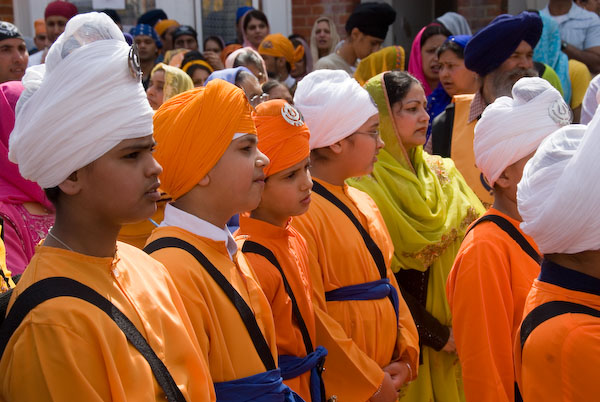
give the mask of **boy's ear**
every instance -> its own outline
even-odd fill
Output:
[[[61,183],[57,186],[61,189],[61,191],[68,195],[74,195],[78,194],[81,190],[82,184],[80,179],[79,181],[78,174],[79,170],[74,172],[70,175]]]
[[[501,188],[502,189],[507,188],[509,187],[511,183],[511,179],[507,173],[507,169],[505,169],[494,183],[494,187],[497,186]]]
[[[204,187],[208,186],[210,183],[210,178],[208,174],[202,178],[198,184],[199,186]]]
[[[327,147],[335,154],[340,154],[343,150],[342,140],[339,141]]]

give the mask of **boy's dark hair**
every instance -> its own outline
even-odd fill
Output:
[[[437,50],[437,57],[439,58],[442,53],[446,51],[452,51],[458,58],[463,59],[464,59],[464,48],[458,44],[454,41],[450,40],[443,43]]]
[[[265,23],[268,28],[269,28],[269,24],[266,16],[262,11],[258,10],[251,10],[245,15],[243,25],[243,31],[245,32],[249,23],[251,19],[256,19],[261,21]]]
[[[420,86],[421,84],[419,80],[407,72],[403,71],[392,71],[384,74],[384,81],[390,106],[402,101],[409,91],[412,85],[415,84]]]
[[[58,206],[60,195],[62,194],[62,190],[57,186],[53,187],[44,189],[45,194],[48,199],[53,205],[55,208]]]

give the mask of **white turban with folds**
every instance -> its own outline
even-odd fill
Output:
[[[22,176],[37,183],[43,188],[55,187],[65,180],[70,174],[96,160],[123,140],[152,135],[152,111],[139,78],[135,78],[129,63],[130,49],[117,25],[105,13],[89,13],[75,16],[66,25],[65,31],[50,48],[45,66],[28,69],[23,79],[25,90],[17,105],[15,126],[9,141],[9,159],[18,165]]]
[[[572,254],[587,250],[600,250],[600,183],[596,174],[600,169],[600,159],[597,154],[600,147],[600,114],[596,113],[595,118],[589,126],[581,125],[572,125],[564,127],[552,134],[542,142],[533,158],[529,160],[524,169],[523,176],[517,190],[517,199],[518,209],[523,221],[520,225],[523,231],[532,237],[542,253],[563,253]]]
[[[474,130],[474,141],[473,145],[476,164],[492,187],[506,168],[535,151],[544,138],[561,127],[570,123],[571,119],[570,109],[563,99],[560,93],[547,81],[533,76],[519,79],[512,89],[512,97],[501,97],[497,99],[485,109]]]
[[[304,77],[298,84],[294,97],[294,105],[301,113],[310,132],[310,149],[322,148],[333,144],[351,135],[371,117],[379,112],[368,92],[363,88],[343,70],[316,70]]]

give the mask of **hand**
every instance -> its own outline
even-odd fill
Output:
[[[371,402],[396,402],[398,397],[398,393],[395,388],[391,377],[389,373],[385,372],[383,381],[379,389],[370,399]]]
[[[410,380],[410,371],[406,363],[402,361],[394,362],[383,368],[384,372],[389,373],[394,384],[395,389],[398,390]]]
[[[214,52],[210,51],[206,51],[202,54],[206,60],[215,70],[219,70],[224,69],[224,66],[222,61],[218,55]]]
[[[448,340],[446,344],[442,349],[442,351],[449,353],[456,353],[456,347],[454,338],[453,334],[453,330],[454,329],[450,328],[450,334]]]

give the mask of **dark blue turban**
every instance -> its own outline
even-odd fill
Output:
[[[138,24],[130,30],[130,34],[135,38],[135,37],[143,35],[151,37],[155,41],[157,48],[162,48],[162,43],[160,40],[158,35],[154,29],[150,25],[144,24]]]
[[[396,12],[388,3],[367,2],[358,4],[346,22],[345,28],[348,35],[355,27],[364,34],[372,36],[384,40],[386,36],[389,26],[396,20]]]
[[[497,68],[512,55],[522,41],[526,42],[534,49],[540,38],[543,26],[541,18],[537,13],[525,11],[515,16],[506,14],[496,17],[490,24],[483,28],[473,36],[466,46],[464,56],[465,66],[481,76],[486,75]]]
[[[152,9],[141,15],[137,20],[137,24],[145,24],[154,27],[159,20],[163,20],[168,19],[167,14],[161,9]]]

